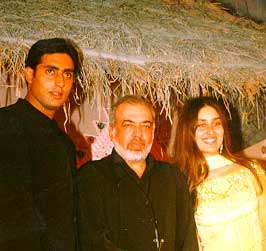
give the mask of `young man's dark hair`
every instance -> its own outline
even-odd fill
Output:
[[[40,62],[42,57],[44,54],[63,53],[68,54],[72,59],[74,64],[75,70],[75,75],[79,73],[80,72],[82,57],[81,52],[79,55],[79,49],[75,44],[74,42],[69,39],[61,38],[52,38],[48,39],[43,39],[38,41],[34,44],[32,46],[29,51],[28,55],[25,61],[25,67],[31,67],[34,71]]]

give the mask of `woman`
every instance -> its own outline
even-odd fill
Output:
[[[266,249],[263,230],[266,208],[260,212],[265,215],[260,215],[259,209],[265,202],[265,195],[263,192],[263,185],[265,184],[264,172],[259,166],[252,162],[235,156],[230,152],[230,137],[224,107],[216,100],[210,97],[198,97],[190,100],[186,103],[180,115],[176,133],[176,137],[174,145],[176,150],[175,155],[172,160],[178,165],[186,176],[191,194],[194,200],[195,212],[195,218],[197,226],[199,243],[201,250],[208,251],[261,251]],[[260,180],[260,176],[264,178]]]

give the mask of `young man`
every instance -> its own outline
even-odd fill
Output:
[[[46,251],[72,251],[77,250],[78,243],[77,238],[76,213],[77,212],[75,170],[75,148],[69,137],[59,129],[53,118],[57,109],[61,107],[67,100],[71,91],[74,81],[81,68],[77,47],[68,40],[60,38],[38,40],[30,49],[25,64],[25,77],[28,89],[26,99],[20,99],[13,105],[0,109],[0,230],[0,251],[19,251],[23,250]]]
[[[111,154],[101,160],[88,163],[82,167],[79,174],[80,180],[80,219],[81,227],[80,232],[82,250],[95,251],[113,250],[120,251],[124,250],[131,251],[197,251],[198,249],[193,213],[185,180],[178,168],[169,164],[157,161],[149,154],[153,141],[155,126],[155,113],[152,106],[144,98],[137,96],[125,96],[111,108],[109,133],[115,147]]]

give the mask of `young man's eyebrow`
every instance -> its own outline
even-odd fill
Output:
[[[56,66],[52,65],[47,65],[43,67],[46,68],[57,70],[59,70],[61,69]],[[74,72],[74,69],[66,68],[68,69],[63,69],[64,72]]]
[[[56,69],[60,69],[58,67],[51,65],[45,65],[44,68],[49,68]]]

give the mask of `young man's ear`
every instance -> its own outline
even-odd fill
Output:
[[[108,128],[109,136],[112,141],[114,136],[113,133],[113,129],[111,125],[109,125]]]
[[[25,77],[28,84],[29,86],[32,82],[34,77],[34,70],[30,67],[26,67],[25,70]]]

